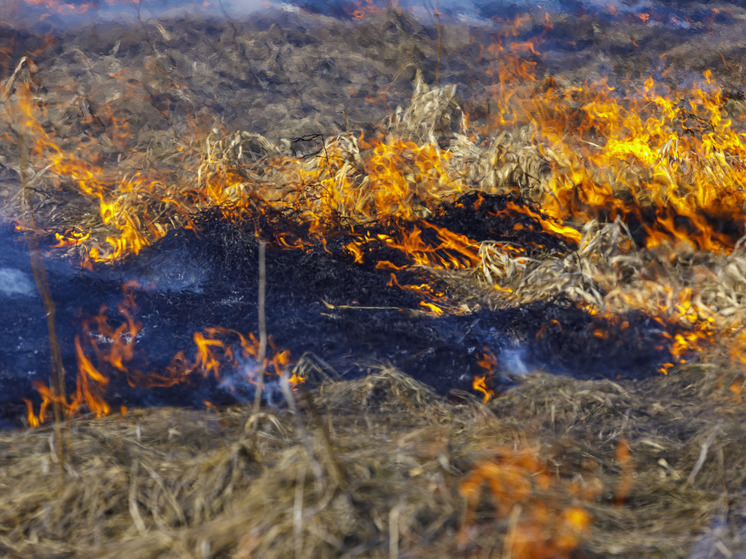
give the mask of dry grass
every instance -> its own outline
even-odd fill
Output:
[[[311,444],[305,446],[288,409],[272,409],[253,416],[248,407],[201,411],[165,408],[135,411],[125,416],[75,420],[70,426],[72,459],[62,477],[54,466],[56,437],[48,428],[2,434],[0,476],[5,501],[0,511],[0,550],[8,557],[117,557],[328,557],[537,556],[616,556],[705,557],[719,548],[742,553],[740,522],[745,497],[743,487],[744,409],[734,393],[721,386],[722,371],[694,367],[641,383],[573,380],[539,373],[526,376],[518,386],[486,406],[471,400],[445,401],[411,378],[389,368],[373,369],[368,377],[352,381],[328,381],[300,398],[300,415]],[[573,526],[558,523],[570,511],[585,511],[589,520],[569,543],[561,544]]]
[[[400,372],[383,366],[356,380],[327,380],[297,395],[297,403],[253,415],[248,408],[209,410],[151,409],[100,419],[80,418],[69,423],[70,457],[61,476],[55,464],[59,440],[51,428],[0,434],[0,553],[10,557],[450,557],[728,557],[746,553],[741,524],[746,513],[743,388],[744,339],[736,329],[743,322],[746,264],[742,246],[728,254],[711,254],[681,242],[643,250],[620,221],[585,223],[578,248],[537,258],[521,256],[488,239],[476,245],[477,266],[446,276],[474,307],[510,307],[561,295],[594,312],[620,315],[636,309],[701,338],[700,364],[674,367],[669,374],[639,382],[581,381],[537,372],[521,377],[514,388],[485,405],[462,393],[447,400]],[[151,53],[138,52],[136,36],[114,31],[107,54],[87,56],[75,49],[65,52],[74,74],[96,77],[63,100],[64,89],[35,89],[35,103],[50,110],[43,127],[67,153],[86,156],[82,137],[101,136],[92,159],[103,163],[106,198],[132,219],[149,218],[147,242],[182,226],[209,205],[260,199],[304,218],[316,211],[323,195],[331,195],[335,217],[365,224],[378,218],[371,169],[365,167],[372,148],[361,146],[358,126],[371,112],[362,109],[341,131],[328,116],[307,115],[291,127],[293,108],[306,107],[303,95],[284,104],[258,94],[247,114],[262,116],[254,132],[245,116],[230,130],[212,130],[212,116],[201,110],[198,93],[225,83],[209,84],[211,63],[237,82],[264,84],[307,73],[305,64],[320,48],[309,36],[275,27],[259,33],[224,34],[206,49],[214,54],[192,75],[190,55],[179,52],[180,41],[188,41],[188,24],[159,29]],[[490,137],[469,136],[455,86],[428,87],[416,69],[436,53],[423,28],[399,15],[389,14],[360,35],[383,60],[363,59],[372,69],[349,78],[358,92],[344,100],[359,104],[366,81],[416,79],[410,105],[393,111],[377,128],[382,143],[411,142],[401,162],[405,195],[393,207],[409,207],[415,217],[429,217],[437,204],[468,191],[519,195],[528,200],[542,200],[556,161],[533,145],[530,126],[495,131]],[[118,231],[118,223],[104,223],[95,199],[83,198],[74,175],[39,165],[30,181],[40,190],[40,222],[49,229],[92,229],[91,245]],[[335,43],[331,69],[341,74],[357,70],[362,58],[334,39],[342,23],[318,28],[320,44]],[[293,136],[337,127],[336,133],[320,139],[318,156],[297,157]],[[117,116],[130,114],[134,133],[123,145],[110,141]],[[425,149],[443,164],[442,171],[416,175],[417,155]],[[124,67],[119,50],[133,49],[143,68],[138,80]],[[306,92],[315,103],[332,106],[323,83],[313,81]],[[189,124],[158,106],[167,92],[173,106],[196,116]],[[398,39],[389,47],[374,39],[377,24]],[[65,81],[48,66],[37,77],[46,85]],[[446,29],[445,47],[458,54],[457,30]],[[245,64],[245,53],[267,62],[260,68]],[[98,117],[91,109],[113,103],[112,113]],[[0,162],[17,168],[8,147]],[[12,208],[17,192],[8,191],[3,206]],[[170,80],[178,75],[189,87],[173,88]],[[138,172],[148,180],[129,182]],[[450,78],[460,77],[453,61]],[[88,88],[103,79],[107,87]],[[163,201],[178,196],[179,205]]]

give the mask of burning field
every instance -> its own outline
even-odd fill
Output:
[[[746,55],[742,41],[746,11],[735,4],[687,1],[499,3],[296,2],[288,4],[17,0],[0,5],[0,555],[11,557],[651,557],[746,557],[746,333]]]

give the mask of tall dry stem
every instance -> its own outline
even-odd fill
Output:
[[[20,157],[20,170],[22,217],[24,229],[24,237],[27,243],[32,271],[37,288],[42,300],[46,316],[50,351],[50,388],[55,419],[55,424],[58,441],[56,446],[59,467],[63,472],[69,446],[62,434],[62,423],[64,419],[64,407],[66,403],[65,374],[60,346],[56,331],[55,320],[56,307],[51,292],[49,281],[36,230],[33,207],[33,194],[29,184],[28,174],[29,158],[28,135],[25,127],[10,126],[18,146]],[[15,76],[24,63],[34,65],[25,56],[16,70]],[[22,94],[32,95],[26,83],[19,86],[27,88]],[[9,98],[10,90],[5,90],[4,98]],[[10,82],[6,87],[11,86]]]
[[[259,375],[257,381],[254,406],[254,413],[258,413],[260,408],[264,381],[266,352],[267,344],[266,311],[265,303],[266,295],[266,241],[260,241],[258,253],[259,280],[258,285],[258,307],[259,339],[260,343],[258,351],[257,361],[259,368]]]

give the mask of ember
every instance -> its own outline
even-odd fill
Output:
[[[553,557],[652,554],[694,557],[742,554],[743,475],[722,465],[741,462],[744,371],[746,122],[740,54],[742,8],[653,0],[641,9],[589,0],[494,7],[494,2],[386,3],[381,1],[253,3],[16,0],[2,8],[0,179],[0,291],[0,378],[5,472],[13,506],[0,514],[0,533],[0,550],[12,555],[71,555],[98,546],[103,555],[305,556],[382,555]],[[20,489],[33,486],[60,497],[52,503]],[[74,506],[92,508],[69,529]],[[48,471],[52,460],[66,483]]]

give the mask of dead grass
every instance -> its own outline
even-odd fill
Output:
[[[329,381],[300,398],[301,415],[322,473],[317,476],[288,409],[272,409],[253,416],[248,407],[201,411],[165,408],[134,411],[125,416],[74,420],[70,427],[72,456],[62,477],[54,466],[56,438],[51,428],[5,433],[1,439],[0,481],[5,499],[0,512],[0,550],[8,557],[157,557],[327,557],[538,556],[701,557],[743,552],[740,521],[746,496],[743,489],[744,410],[714,367],[693,367],[643,382],[581,381],[538,373],[526,376],[515,388],[485,406],[467,397],[449,402],[396,370],[381,368],[356,381]],[[556,524],[570,510],[585,511],[589,519],[571,546],[558,543],[566,526]],[[520,537],[535,536],[530,548]]]
[[[644,381],[583,381],[536,372],[522,377],[514,388],[485,405],[464,393],[445,399],[403,373],[384,366],[357,380],[328,380],[298,396],[298,415],[282,406],[253,415],[247,407],[212,410],[146,409],[101,419],[80,418],[69,423],[70,458],[61,476],[56,468],[58,437],[51,428],[0,433],[0,553],[10,557],[497,557],[728,557],[746,553],[741,523],[746,512],[743,387],[739,344],[730,356],[717,349],[699,355],[699,362]],[[78,92],[64,103],[51,93],[35,101],[48,107],[64,152],[84,134],[107,136],[95,127],[114,127],[115,117],[131,113],[135,139],[125,146],[136,152],[125,159],[122,146],[103,144],[95,157],[119,169],[106,179],[115,191],[134,172],[158,169],[160,181],[117,193],[122,214],[155,216],[152,234],[182,227],[202,207],[194,198],[211,177],[233,173],[234,180],[220,198],[229,202],[249,198],[269,185],[278,187],[273,202],[294,192],[277,178],[288,170],[276,161],[293,155],[293,141],[258,133],[294,135],[337,128],[338,134],[322,139],[321,149],[336,150],[339,168],[330,167],[327,153],[304,162],[317,183],[347,180],[366,187],[358,132],[337,126],[331,116],[314,117],[305,104],[334,105],[320,81],[307,84],[307,91],[284,104],[259,94],[246,113],[260,116],[251,132],[249,116],[235,123],[236,131],[210,131],[196,92],[234,82],[277,86],[282,94],[308,72],[304,64],[328,42],[336,45],[325,70],[346,76],[355,90],[344,99],[359,105],[368,87],[379,96],[382,84],[417,77],[411,103],[382,121],[379,131],[454,154],[448,170],[470,188],[486,193],[516,192],[529,200],[541,198],[551,166],[532,143],[530,127],[498,132],[481,142],[467,136],[454,86],[427,87],[416,70],[436,51],[424,28],[392,13],[359,36],[382,61],[342,53],[349,48],[332,40],[342,24],[320,26],[318,43],[307,34],[275,27],[257,34],[223,35],[206,49],[216,54],[191,74],[191,55],[178,52],[190,26],[175,23],[158,31],[153,52],[140,52],[136,35],[114,31],[105,54],[88,57],[75,49],[65,52],[77,73],[111,78],[106,87]],[[651,307],[670,323],[696,333],[701,321],[716,316],[721,330],[733,335],[744,314],[746,265],[741,248],[727,255],[712,255],[681,244],[642,251],[622,224],[589,221],[577,249],[539,260],[512,256],[488,241],[480,243],[480,266],[452,276],[453,283],[482,306],[499,307],[562,296],[603,313]],[[94,200],[82,200],[71,177],[49,177],[41,166],[32,180],[49,181],[41,209],[47,227],[74,224],[101,240],[117,228],[103,224]],[[186,125],[159,105],[166,90],[174,107],[194,114],[202,142],[182,140]],[[139,81],[121,63],[128,48],[144,69]],[[377,24],[399,39],[388,48],[376,38]],[[162,201],[175,187],[183,197],[179,212]],[[455,49],[443,75],[459,79]],[[221,81],[209,85],[209,64],[222,65]],[[113,113],[99,118],[90,110],[114,101]],[[297,108],[305,117],[287,130],[268,122],[290,123]],[[169,80],[179,72],[190,87],[173,89]],[[695,303],[696,319],[678,309],[682,301]],[[413,174],[411,202],[425,196]],[[359,124],[375,111],[360,109],[353,120]],[[433,208],[421,202],[416,215],[427,216]],[[443,182],[443,197],[460,193]],[[458,43],[447,28],[445,47]],[[54,81],[47,67],[40,79]],[[10,154],[1,159],[14,168]]]

